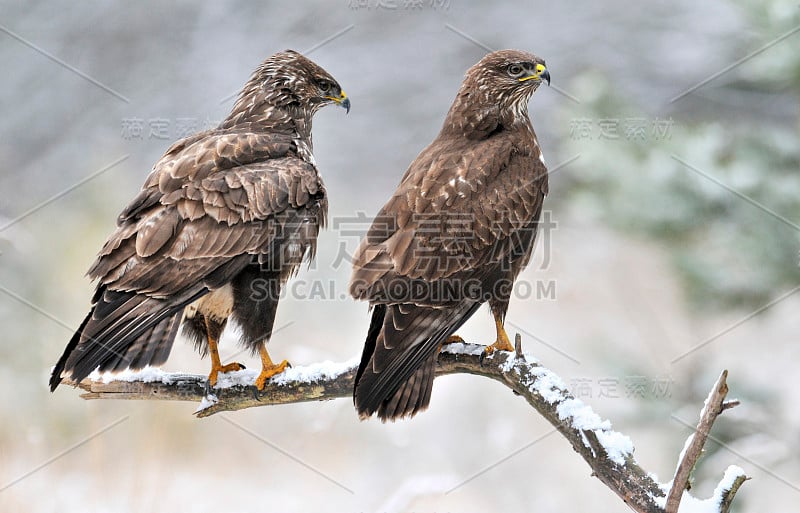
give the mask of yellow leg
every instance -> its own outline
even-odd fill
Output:
[[[484,349],[484,355],[492,354],[495,351],[509,351],[513,352],[515,350],[509,339],[499,315],[494,315],[496,327],[497,337],[495,342]]]
[[[289,366],[290,366],[288,361],[284,360],[277,365],[273,363],[267,351],[265,343],[261,343],[259,350],[262,363],[262,370],[255,382],[255,385],[258,391],[262,391],[266,385],[266,381],[273,376],[282,372]]]
[[[223,373],[240,370],[245,368],[244,365],[234,362],[224,365],[221,364],[218,348],[218,342],[212,335],[212,330],[207,319],[206,320],[207,337],[212,366],[212,367],[208,377],[210,387],[216,386],[219,373]]]

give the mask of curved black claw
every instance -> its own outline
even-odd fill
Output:
[[[484,349],[479,356],[479,366],[481,366],[482,368],[485,359],[488,354],[488,353],[485,347]]]
[[[204,385],[204,390],[205,396],[209,396],[214,394],[213,393],[212,386],[211,387],[210,379],[206,378]]]
[[[256,386],[252,384],[251,389],[252,387],[253,396],[255,400],[260,402],[260,392]]]

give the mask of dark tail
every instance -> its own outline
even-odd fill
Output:
[[[437,357],[440,345],[474,313],[481,303],[464,303],[449,309],[439,309],[407,305],[375,306],[362,357],[356,377],[354,391],[354,402],[359,415],[363,419],[376,415],[383,421],[410,417],[427,408],[430,402]]]
[[[92,316],[93,312],[92,310],[83,321],[78,329],[72,337],[64,351],[52,371],[49,382],[51,392],[53,392],[62,381],[62,374],[65,369],[67,359],[77,346],[80,340],[82,333]]]
[[[74,382],[80,382],[96,369],[103,371],[119,371],[127,368],[140,369],[148,365],[159,365],[165,362],[169,354],[180,323],[183,307],[205,294],[205,290],[192,296],[177,300],[164,300],[133,293],[101,289],[96,295],[96,303],[73,336],[54,368],[49,381],[50,390],[54,391],[61,382],[65,374]]]
[[[404,382],[400,385],[390,397],[379,404],[375,413],[380,420],[384,422],[388,420],[394,421],[406,417],[412,417],[429,406],[435,375],[436,359],[438,352],[434,352],[432,356],[425,358],[418,369]],[[362,417],[367,417],[368,410],[364,410]]]
[[[375,350],[376,342],[381,330],[386,312],[386,306],[378,304],[374,307],[370,325],[368,331],[359,366],[355,379],[353,395],[354,404],[358,405],[357,394],[358,386],[366,368],[373,356]]]

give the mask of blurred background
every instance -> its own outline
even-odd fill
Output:
[[[409,162],[435,136],[466,69],[491,49],[524,48],[545,58],[554,80],[531,100],[530,113],[552,171],[546,226],[531,264],[519,281],[508,317],[509,332],[522,332],[525,349],[563,377],[577,395],[633,439],[639,464],[667,482],[711,384],[726,367],[732,394],[744,404],[719,418],[698,469],[692,494],[707,498],[728,464],[738,464],[752,477],[737,496],[734,511],[784,511],[800,501],[800,389],[794,382],[800,360],[800,268],[800,116],[800,8],[795,0],[669,1],[633,7],[626,2],[475,2],[464,0],[322,0],[293,4],[274,2],[0,2],[0,326],[0,511],[259,511],[338,512],[629,511],[542,418],[501,385],[469,375],[437,379],[430,410],[411,421],[388,425],[357,420],[350,400],[254,409],[198,420],[192,403],[85,401],[70,387],[47,392],[47,375],[88,308],[93,286],[83,276],[122,208],[138,191],[151,166],[176,139],[219,123],[231,108],[234,95],[264,57],[288,47],[306,53],[338,79],[352,99],[353,110],[325,109],[314,119],[315,154],[330,194],[332,227],[320,236],[318,258],[281,303],[270,352],[299,365],[325,360],[342,361],[359,356],[368,322],[367,306],[344,299],[351,255],[364,225],[393,190]],[[206,373],[209,367],[180,339],[164,369]],[[492,317],[483,309],[459,333],[470,342],[493,342]],[[238,350],[235,331],[222,344],[222,357],[258,366]]]

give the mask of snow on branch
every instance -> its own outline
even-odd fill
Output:
[[[684,512],[727,513],[735,494],[747,478],[740,467],[730,466],[710,499],[695,499],[686,490],[690,473],[696,464],[712,425],[718,415],[739,402],[724,400],[727,393],[727,371],[723,372],[705,403],[697,429],[688,441],[682,453],[676,474],[671,483],[660,484],[637,464],[633,456],[634,448],[630,438],[613,430],[610,421],[602,419],[590,407],[571,395],[561,378],[521,351],[520,336],[516,337],[516,353],[496,352],[481,362],[480,357],[483,346],[468,344],[452,344],[445,346],[438,358],[437,375],[463,373],[484,376],[502,383],[523,398],[555,427],[592,469],[592,474],[612,490],[635,511],[643,513],[676,513],[682,503]],[[288,369],[268,382],[264,391],[257,395],[253,386],[257,371],[244,370],[221,375],[212,395],[207,395],[205,376],[165,372],[154,369],[110,375],[94,374],[77,385],[86,392],[81,396],[86,399],[176,400],[197,402],[199,406],[195,413],[199,417],[207,417],[216,413],[253,407],[351,397],[357,361],[341,363],[326,362]]]

